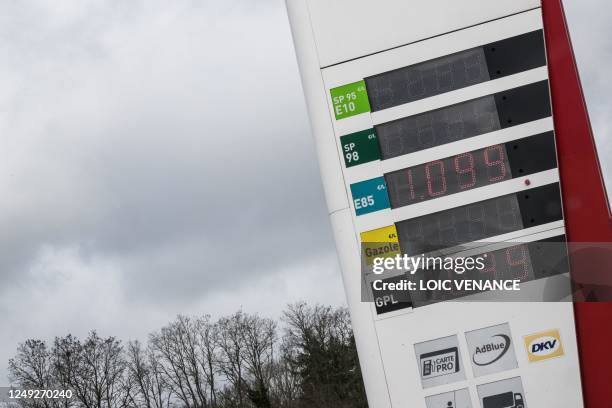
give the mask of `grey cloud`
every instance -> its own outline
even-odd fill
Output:
[[[284,10],[278,6],[239,11],[239,5],[201,8],[198,15],[184,4],[170,10],[125,6],[120,2],[101,10],[80,10],[71,18],[48,22],[33,35],[11,31],[15,56],[34,47],[40,60],[27,67],[12,67],[23,86],[13,97],[21,99],[6,131],[29,141],[12,169],[15,189],[29,200],[29,205],[5,203],[18,217],[8,216],[1,222],[5,230],[16,231],[0,242],[9,255],[1,258],[6,279],[27,279],[20,271],[34,258],[41,245],[78,245],[82,256],[112,259],[125,269],[126,290],[134,296],[157,296],[161,291],[180,296],[200,296],[230,280],[250,279],[267,273],[295,257],[308,257],[333,250],[293,52]],[[138,293],[146,276],[147,289]],[[220,254],[230,261],[220,263]]]
[[[608,20],[612,9],[609,2],[602,0],[592,0],[586,1],[574,0],[566,1],[564,3],[575,53],[595,136],[601,164],[609,195],[612,194],[612,164],[609,159],[612,155],[612,143],[610,139],[612,115],[611,101],[612,87],[607,68],[612,60],[612,30]]]
[[[268,313],[299,297],[334,303],[344,302],[335,256],[283,1],[161,1],[59,2],[42,0],[34,3],[13,2],[0,15],[0,145],[0,187],[4,193],[0,205],[0,266],[3,284],[0,290],[0,313],[6,317],[0,340],[0,378],[5,378],[5,363],[18,342],[30,337],[50,338],[70,331],[81,336],[94,327],[125,338],[144,336],[178,313],[214,313],[232,311],[243,305]],[[274,281],[277,293],[262,295]],[[324,279],[331,283],[325,291],[317,283]],[[287,281],[301,282],[299,287],[289,288]]]

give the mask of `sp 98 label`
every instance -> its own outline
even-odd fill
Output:
[[[345,164],[347,168],[377,160],[380,160],[380,150],[375,129],[366,130],[347,135],[340,138],[342,148],[342,152]]]

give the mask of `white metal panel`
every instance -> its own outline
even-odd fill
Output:
[[[540,9],[535,9],[500,20],[485,22],[476,26],[430,39],[421,42],[408,44],[386,52],[372,55],[338,65],[327,67],[322,70],[327,86],[331,88],[385,72],[452,54],[533,31],[543,28],[542,13]]]
[[[349,83],[355,82],[370,76],[416,64],[436,58],[533,31],[543,27],[541,9],[536,9],[504,19],[491,22],[425,41],[408,45],[383,53],[370,56],[322,70],[326,89],[331,89]],[[331,96],[328,91],[326,96],[335,132],[339,136],[352,133],[382,123],[449,105],[548,78],[547,68],[543,67],[471,86],[380,111],[367,115],[359,115],[337,121],[333,115]]]
[[[312,130],[318,157],[322,180],[328,208],[330,213],[348,207],[348,198],[343,186],[341,161],[336,150],[336,143],[330,115],[327,105],[326,90],[320,73],[316,49],[308,16],[306,0],[287,1],[287,6],[289,14],[294,42],[301,45],[296,48],[296,53]]]
[[[292,0],[286,2],[294,41],[298,45],[296,51],[307,105],[329,212],[340,262],[346,294],[362,372],[368,374],[363,377],[370,407],[391,408],[387,386],[372,313],[368,304],[361,302],[360,248],[356,236],[347,193],[342,173],[342,159],[338,152],[330,114],[327,107],[326,90],[319,67],[314,40],[311,29],[306,0]]]
[[[354,234],[354,227],[350,208],[330,214],[336,245],[343,274],[343,281],[351,314],[351,321],[354,333],[361,367],[370,407],[390,408],[389,396],[385,374],[379,347],[379,340],[373,320],[373,316],[369,303],[361,302],[361,284],[362,280],[360,258],[360,248]]]
[[[320,66],[324,67],[446,33],[541,6],[540,0],[463,0],[459,1],[437,0],[421,1],[409,0],[315,0],[309,2],[310,14],[315,39],[317,44]]]
[[[569,303],[494,303],[494,307],[486,307],[490,304],[478,302],[472,303],[449,302],[425,306],[426,313],[418,309],[406,314],[387,319],[376,321],[386,372],[395,374],[387,376],[393,407],[425,408],[425,397],[466,387],[471,388],[473,407],[480,407],[475,387],[470,387],[474,382],[481,384],[518,376],[522,378],[528,407],[562,407],[573,408],[582,407],[582,395],[580,389],[580,372],[577,356],[577,346],[574,331],[573,305]],[[483,378],[473,379],[465,339],[465,332],[495,325],[509,323],[512,331],[513,341],[519,364],[518,369],[488,375]],[[457,334],[463,365],[467,368],[468,380],[422,390],[413,344]],[[554,370],[549,363],[536,364],[527,362],[527,354],[522,341],[523,336],[553,328],[560,329],[566,356],[555,360]]]
[[[548,78],[546,68],[540,68],[370,114],[364,114],[336,121],[331,109],[329,89],[370,76],[542,28],[540,0],[429,0],[287,0],[295,42],[333,228],[370,406],[378,408],[404,407],[425,408],[425,396],[466,387],[471,394],[473,407],[480,407],[476,385],[514,376],[522,376],[528,407],[547,406],[582,407],[572,304],[496,303],[494,308],[478,303],[447,302],[416,309],[406,309],[378,317],[372,304],[361,302],[362,272],[360,266],[359,232],[385,227],[401,220],[558,181],[557,169],[550,170],[394,210],[384,210],[356,217],[350,195],[350,183],[380,176],[387,171],[475,149],[482,146],[525,137],[552,128],[552,119],[548,118],[385,161],[372,162],[349,169],[344,168],[339,136],[369,128],[376,124]],[[519,368],[474,379],[468,359],[465,332],[503,323],[510,323]],[[414,343],[444,337],[456,334],[461,350],[461,359],[467,370],[467,380],[426,389],[422,389],[414,349]],[[550,364],[529,364],[520,336],[555,328],[561,330],[567,357]],[[493,242],[526,241],[564,232],[564,221],[558,221],[486,239],[473,245],[483,247]],[[370,56],[326,68],[320,68],[366,55]],[[425,38],[431,39],[418,43],[414,42]]]

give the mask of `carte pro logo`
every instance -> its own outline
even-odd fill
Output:
[[[509,336],[502,334],[496,334],[491,337],[491,342],[477,347],[472,357],[473,363],[478,366],[486,366],[494,363],[501,359],[506,354],[509,349],[511,340],[510,340]]]
[[[458,348],[456,347],[446,349],[427,353],[420,356],[421,364],[421,375],[423,379],[452,374],[459,372]]]
[[[428,388],[466,379],[465,370],[460,365],[460,357],[458,340],[457,335],[454,335],[414,344],[415,353],[418,364],[418,369],[423,387]]]
[[[564,351],[559,331],[556,329],[530,335],[525,337],[525,344],[528,354],[529,362],[535,362],[562,356],[564,355]]]

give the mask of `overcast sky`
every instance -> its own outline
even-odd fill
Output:
[[[27,2],[3,0],[0,16],[0,284],[0,386],[6,381],[6,362],[19,342],[32,337],[47,339],[71,333],[83,338],[91,328],[123,339],[142,338],[180,313],[220,315],[242,309],[277,317],[286,304],[299,299],[343,305],[344,295],[308,123],[283,0],[165,1],[157,0],[127,1],[40,0]],[[612,27],[608,25],[610,5],[603,0],[566,0],[566,8],[603,164],[611,154],[610,132],[612,84],[605,77],[612,58]]]

